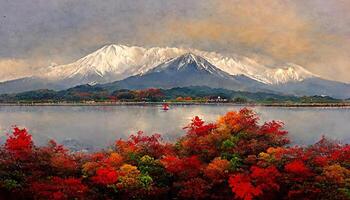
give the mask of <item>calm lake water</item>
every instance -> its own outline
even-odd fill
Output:
[[[216,121],[219,116],[225,114],[227,111],[238,110],[243,107],[237,106],[215,105],[190,105],[186,106],[173,106],[167,111],[163,111],[160,106],[0,106],[0,128],[1,134],[0,141],[4,141],[6,133],[8,133],[13,125],[27,128],[35,140],[36,144],[43,145],[50,139],[54,139],[71,147],[94,149],[104,148],[112,144],[116,139],[128,137],[131,133],[135,133],[139,130],[143,131],[147,134],[158,133],[162,134],[165,140],[173,140],[185,132],[181,129],[189,123],[194,116],[198,116],[207,121]],[[286,127],[294,144],[310,144],[316,142],[323,134],[330,138],[339,140],[345,143],[350,143],[350,108],[296,108],[274,107],[251,107],[256,112],[257,112],[262,121],[271,120],[280,120],[284,122]]]

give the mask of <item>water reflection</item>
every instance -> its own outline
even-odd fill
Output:
[[[214,121],[221,115],[231,110],[240,110],[240,106],[192,105],[190,106],[173,106],[167,111],[163,111],[160,106],[41,106],[32,106],[28,107],[22,106],[6,106],[0,107],[0,128],[2,133],[8,132],[12,125],[28,128],[35,141],[40,144],[44,144],[50,139],[54,139],[60,142],[67,140],[75,140],[81,143],[98,148],[102,148],[108,145],[112,145],[115,139],[128,137],[131,133],[135,133],[139,130],[143,130],[146,134],[157,133],[162,134],[165,140],[173,140],[185,132],[181,129],[189,123],[192,117],[198,116],[208,121]],[[254,107],[253,109],[258,113],[262,121],[271,120],[281,120],[286,124],[286,129],[290,132],[290,136],[294,143],[301,144],[307,144],[314,143],[323,135],[349,143],[350,141],[350,109],[344,108],[290,108],[268,107]]]

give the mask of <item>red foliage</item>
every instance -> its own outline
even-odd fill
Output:
[[[160,162],[161,162],[169,173],[186,175],[188,177],[192,177],[196,175],[201,167],[201,162],[198,158],[197,156],[186,157],[184,158],[180,158],[173,156],[164,156],[166,157],[162,158]]]
[[[175,185],[182,188],[178,191],[178,196],[182,199],[204,199],[208,197],[209,195],[207,191],[208,191],[210,187],[209,186],[208,181],[207,183],[204,179],[198,178],[194,178],[192,179],[188,179],[184,181],[176,183]]]
[[[329,163],[329,159],[327,157],[323,156],[316,156],[313,161],[316,165],[323,166],[325,166]]]
[[[279,121],[276,121],[272,120],[274,121],[264,123],[261,127],[260,129],[260,133],[263,134],[272,134],[282,136],[287,134],[288,132],[282,129],[284,125],[284,123]]]
[[[232,191],[238,198],[246,200],[251,200],[255,197],[257,197],[261,195],[262,193],[261,189],[259,187],[255,187],[252,183],[251,184],[250,177],[242,174],[239,174],[229,178],[229,184],[232,189]]]
[[[32,139],[32,135],[28,134],[26,129],[20,129],[16,127],[15,127],[13,132],[12,135],[10,135],[6,141],[5,145],[5,149],[11,153],[14,156],[19,159],[24,159],[28,157],[31,153],[33,145]]]
[[[182,171],[184,167],[183,165],[183,161],[179,158],[175,156],[165,156],[165,157],[160,160],[160,161],[164,166],[169,173],[173,173],[176,174]]]
[[[118,174],[117,171],[112,168],[101,168],[96,171],[96,175],[92,177],[93,182],[98,184],[107,185],[113,184],[117,182],[118,178]]]
[[[158,145],[161,139],[161,135],[159,134],[154,134],[150,136],[145,136],[143,132],[141,131],[140,131],[136,134],[138,135],[132,135],[130,136],[130,140],[134,145],[141,144],[154,145]]]
[[[62,154],[58,154],[58,155],[51,158],[51,165],[56,168],[60,170],[64,170],[71,171],[75,170],[77,168],[77,164],[74,159],[68,156],[69,155]]]
[[[190,157],[182,158],[183,166],[183,173],[188,177],[193,177],[197,175],[200,171],[201,165],[202,165],[200,159],[199,161],[198,156],[192,156]]]
[[[150,136],[146,136],[142,131],[138,131],[137,135],[132,135],[130,136],[128,141],[125,141],[119,140],[116,142],[116,146],[119,151],[123,153],[133,152],[134,153],[140,153],[146,155],[151,155],[157,158],[161,157],[163,155],[168,154],[172,154],[172,150],[170,146],[162,143],[162,139],[160,134],[154,134]]]
[[[139,98],[143,99],[146,98],[155,98],[164,97],[164,95],[162,91],[160,89],[156,88],[151,88],[147,89],[138,91]]]
[[[276,167],[272,166],[265,168],[261,168],[256,166],[252,166],[250,170],[252,172],[249,174],[238,174],[233,176],[229,178],[229,183],[232,189],[232,192],[236,194],[237,197],[244,199],[249,200],[262,195],[268,196],[270,192],[278,191],[280,187],[277,183],[278,179],[281,175]]]
[[[330,160],[333,161],[344,162],[348,162],[349,164],[350,160],[350,145],[343,145],[345,146],[340,146],[335,150],[334,151],[330,156]]]
[[[214,182],[220,183],[225,181],[227,179],[230,166],[230,162],[227,160],[219,158],[215,158],[211,163],[207,164],[209,165],[205,168],[204,173],[207,177],[208,177]]]
[[[53,141],[44,147],[34,146],[30,136],[25,129],[15,128],[13,134],[9,136],[4,146],[0,146],[0,198],[11,199],[8,195],[22,199],[181,199],[325,199],[349,199],[350,161],[350,146],[323,138],[315,144],[307,147],[286,147],[288,140],[286,136],[287,132],[283,130],[283,123],[274,121],[259,125],[257,115],[249,109],[243,109],[238,112],[231,112],[220,118],[216,124],[207,124],[196,116],[186,128],[188,133],[173,143],[163,143],[159,134],[147,136],[140,132],[136,135],[131,135],[129,139],[116,141],[115,148],[93,153],[77,153],[70,152],[62,146]]]
[[[43,147],[42,150],[52,153],[64,153],[64,154],[68,152],[70,150],[68,150],[62,145],[57,144],[56,141],[52,140],[49,140],[47,147]]]
[[[192,97],[185,97],[184,100],[187,101],[191,101],[192,99]]]
[[[120,139],[121,140],[117,140],[115,143],[116,148],[118,152],[125,154],[131,153],[131,152],[135,153],[139,152],[139,148],[134,144],[129,141],[125,141]],[[100,156],[102,155],[102,159],[104,156],[103,154],[96,154]]]
[[[53,178],[47,181],[40,182],[36,182],[32,183],[32,190],[37,200],[38,199],[49,199],[58,200],[79,199],[84,199],[85,193],[86,193],[88,188],[83,184],[82,184],[80,179],[72,178],[66,178],[66,179],[58,177],[53,177]]]
[[[252,166],[251,169],[251,178],[254,179],[256,184],[258,184],[261,189],[264,190],[268,191],[269,190],[279,190],[279,186],[276,182],[277,180],[281,175],[279,171],[277,170],[275,166],[271,166],[266,168],[262,168],[254,166]]]
[[[287,172],[295,174],[302,177],[305,176],[310,176],[312,174],[309,168],[307,167],[306,166],[302,160],[295,160],[291,162],[287,164],[286,164],[284,168]]]
[[[186,129],[188,129],[188,134],[193,134],[197,136],[202,136],[207,134],[216,127],[215,124],[207,124],[205,125],[203,120],[202,120],[197,116],[193,118],[191,123],[187,126],[183,128]]]

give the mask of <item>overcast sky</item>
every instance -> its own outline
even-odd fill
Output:
[[[309,70],[329,79],[350,82],[350,0],[172,0],[0,0],[0,80],[10,79],[28,74],[42,67],[46,67],[52,63],[62,64],[71,62],[106,44],[122,44],[144,46],[148,47],[157,46],[188,47],[223,53],[234,53],[253,57],[264,63],[272,66],[287,62],[291,62],[304,66]]]

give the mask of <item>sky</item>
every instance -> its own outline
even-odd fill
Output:
[[[61,64],[70,63],[107,44],[113,44],[134,45],[148,47],[161,46],[194,48],[203,50],[229,54],[234,53],[250,57],[272,67],[291,62],[301,65],[310,71],[328,79],[346,82],[350,83],[350,0],[210,0],[60,0],[0,0],[0,81],[8,80],[31,74],[54,63]]]

